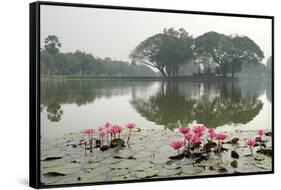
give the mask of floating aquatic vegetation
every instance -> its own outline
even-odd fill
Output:
[[[214,128],[208,129],[204,124],[196,125],[192,127],[183,127],[177,131],[166,131],[162,129],[146,129],[136,133],[132,133],[135,137],[133,141],[129,141],[130,146],[126,146],[126,141],[130,132],[135,132],[134,127],[130,129],[126,125],[122,126],[107,123],[97,130],[85,130],[81,131],[83,135],[79,134],[75,134],[54,140],[56,141],[46,141],[45,151],[41,158],[42,163],[41,168],[43,172],[42,178],[42,182],[48,184],[57,184],[73,180],[79,182],[107,181],[150,178],[158,178],[170,176],[211,175],[226,173],[239,173],[255,171],[269,171],[271,168],[271,141],[270,136],[265,136],[266,131],[261,132],[253,131],[217,132]],[[252,149],[252,155],[247,144],[241,143],[239,139],[243,140],[251,139],[256,141],[256,145],[251,145]],[[86,156],[81,156],[84,152],[84,145],[87,152]],[[71,145],[76,145],[76,148]]]

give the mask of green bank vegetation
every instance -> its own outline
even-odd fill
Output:
[[[153,35],[136,45],[135,49],[133,49],[129,56],[132,62],[113,60],[108,57],[103,59],[86,52],[79,51],[63,53],[60,49],[62,45],[57,36],[53,35],[49,35],[44,42],[44,48],[41,49],[41,72],[42,76],[60,76],[83,77],[151,77],[178,78],[184,76],[197,76],[195,77],[208,76],[224,78],[245,77],[251,78],[254,77],[266,77],[271,75],[271,57],[268,58],[266,65],[261,63],[264,58],[264,54],[260,47],[251,39],[247,36],[233,35],[230,36],[211,31],[195,38],[183,28],[176,30],[173,28],[169,28],[160,33]]]

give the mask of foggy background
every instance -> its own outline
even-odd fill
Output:
[[[41,5],[41,46],[43,48],[44,38],[50,35],[57,35],[62,45],[61,52],[72,52],[79,50],[94,54],[93,56],[102,58],[109,57],[113,59],[120,60],[129,61],[128,57],[130,53],[140,42],[153,35],[162,32],[164,28],[174,27],[176,29],[182,27],[191,34],[196,37],[210,31],[214,31],[228,35],[233,34],[246,35],[256,42],[264,52],[265,57],[262,62],[265,63],[269,56],[271,56],[271,19],[244,18],[219,16],[166,13],[137,11],[88,8],[73,7],[53,6]]]

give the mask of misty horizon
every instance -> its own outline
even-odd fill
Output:
[[[209,31],[213,31],[227,35],[237,35],[248,36],[258,44],[264,53],[265,57],[262,61],[263,64],[271,55],[271,19],[232,17],[227,16],[201,15],[173,13],[151,12],[143,11],[113,10],[109,9],[72,7],[50,6],[45,5],[41,7],[41,46],[43,48],[44,38],[50,35],[54,35],[58,36],[62,45],[61,52],[74,52],[77,50],[89,53],[96,57],[103,58],[109,57],[114,60],[130,61],[129,56],[131,52],[140,42],[153,35],[163,32],[163,29],[172,27],[176,29],[183,28],[195,38]]]

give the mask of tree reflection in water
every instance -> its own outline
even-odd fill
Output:
[[[57,103],[54,103],[47,105],[47,115],[48,119],[52,122],[56,122],[60,121],[63,114],[63,110],[61,109],[61,105]]]
[[[203,82],[173,81],[166,82],[144,81],[108,80],[41,80],[41,102],[40,111],[46,110],[46,116],[50,122],[59,122],[62,118],[64,113],[63,110],[65,104],[75,104],[79,107],[88,105],[101,98],[114,99],[115,96],[131,95],[130,105],[136,110],[136,114],[140,114],[144,119],[169,128],[177,127],[178,123],[185,125],[195,121],[206,124],[209,127],[216,127],[226,125],[245,124],[252,120],[260,111],[263,107],[263,103],[258,97],[266,91],[266,95],[269,100],[271,99],[271,90],[270,86],[266,85],[266,81],[227,82]]]
[[[78,107],[87,105],[88,104],[92,104],[95,100],[103,97],[107,98],[111,98],[114,96],[126,95],[131,93],[132,89],[136,89],[140,90],[148,88],[151,84],[151,82],[141,81],[137,81],[113,80],[80,80],[76,80],[41,79],[41,102],[40,109],[41,113],[46,107],[47,117],[51,122],[58,122],[62,119],[63,111],[61,105],[70,104],[76,104]]]
[[[178,123],[186,125],[195,121],[206,124],[209,127],[215,127],[222,126],[226,124],[232,125],[233,124],[245,124],[252,120],[260,111],[263,106],[262,100],[258,99],[259,88],[258,87],[254,93],[246,93],[242,96],[241,87],[239,82],[212,82],[201,83],[179,82],[163,82],[157,93],[147,99],[134,97],[131,102],[133,106],[141,116],[146,118],[147,120],[152,121],[159,125],[163,125],[167,128],[173,128],[178,127]]]

